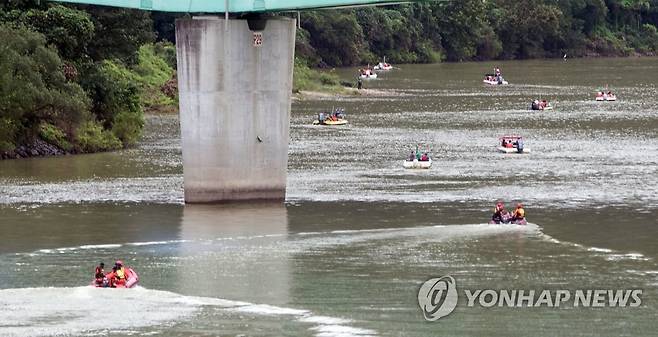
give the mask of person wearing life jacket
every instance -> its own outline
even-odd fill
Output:
[[[104,264],[105,263],[101,262],[100,263],[95,269],[95,277],[94,275],[95,281],[95,285],[98,287],[102,287],[106,281],[104,269]]]
[[[495,207],[493,213],[491,220],[492,223],[499,224],[503,222],[503,212],[505,211],[504,206],[502,202],[498,202]]]
[[[512,215],[512,221],[515,222],[523,221],[525,218],[525,212],[522,204],[520,203],[518,203],[516,208]]]
[[[429,157],[427,153],[425,153],[421,156],[420,161],[429,161]]]
[[[121,288],[126,287],[126,284],[133,276],[130,268],[126,268],[121,260],[117,260],[113,268],[113,272],[106,275],[109,281],[111,287]]]

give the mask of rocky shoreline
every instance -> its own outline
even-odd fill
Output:
[[[15,159],[37,157],[59,156],[64,155],[73,154],[73,152],[68,152],[63,150],[58,147],[48,143],[40,139],[36,139],[32,144],[22,145],[18,147],[13,150],[9,151],[0,152],[0,160],[11,159]]]

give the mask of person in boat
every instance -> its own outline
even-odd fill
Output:
[[[502,210],[501,213],[501,223],[507,224],[511,222],[513,217],[511,213],[506,210]]]
[[[522,137],[519,137],[516,142],[516,145],[518,153],[522,153],[524,148],[524,142]]]
[[[494,69],[494,73],[496,77],[498,77],[502,75],[500,69],[501,68],[495,67]]]
[[[324,122],[326,118],[325,114],[323,113],[325,112],[320,112],[318,115],[318,120],[320,123],[324,123]]]
[[[413,150],[410,153],[409,157],[406,159],[409,161],[414,161],[416,158],[416,156]]]
[[[423,153],[423,154],[420,159],[420,161],[429,161],[429,157],[427,153]]]
[[[105,284],[107,280],[105,276],[104,268],[104,264],[105,263],[101,262],[100,263],[95,269],[95,275],[94,277],[96,286],[101,287]]]
[[[492,215],[491,222],[497,224],[503,223],[503,218],[504,212],[506,213],[505,208],[504,210],[504,205],[502,202],[498,202],[495,207]]]
[[[126,268],[121,260],[117,260],[113,269],[113,272],[107,275],[106,276],[110,283],[111,287],[124,287],[129,280],[135,276],[131,272],[129,268]]]
[[[513,142],[511,141],[513,140],[508,140],[507,142],[506,140],[505,147],[508,148],[513,148],[514,146]]]
[[[520,203],[518,203],[516,208],[512,215],[512,217],[511,221],[514,222],[522,222],[525,218],[525,212],[522,204]]]
[[[534,100],[531,104],[531,109],[534,110],[539,110],[539,102],[538,100]]]

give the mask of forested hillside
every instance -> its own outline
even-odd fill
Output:
[[[301,29],[298,35],[297,55],[307,60],[309,65],[346,66],[376,61],[385,55],[390,62],[401,63],[498,59],[518,59],[571,56],[628,56],[636,54],[653,55],[658,51],[658,0],[461,0],[448,2],[439,2],[333,11],[302,12]]]
[[[174,20],[183,14],[155,13],[106,7],[79,6],[34,0],[1,0],[0,5],[0,159],[61,153],[95,152],[131,146],[136,143],[142,131],[144,110],[176,110],[177,98],[175,75]],[[423,63],[447,61],[557,57],[655,55],[658,51],[658,0],[460,0],[448,2],[428,2],[390,6],[302,12],[297,38],[295,68],[295,90],[325,85],[338,86],[336,77],[309,68],[349,66],[378,62],[384,56],[392,63]]]
[[[132,146],[140,137],[144,121],[143,112],[145,108],[155,109],[176,104],[175,94],[169,97],[159,88],[174,76],[175,50],[171,43],[156,43],[157,34],[153,27],[151,13],[113,8],[69,6],[44,1],[14,0],[0,2],[0,158],[13,158],[68,153],[96,152]]]

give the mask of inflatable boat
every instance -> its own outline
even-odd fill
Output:
[[[93,286],[99,288],[132,288],[136,286],[139,281],[139,277],[137,273],[130,267],[125,268],[127,279],[126,277],[126,281],[120,282],[122,281],[113,282],[110,280],[112,276],[108,277],[107,276],[113,273],[109,273],[102,279],[94,279],[91,284]]]
[[[515,147],[510,147],[512,148],[499,146],[497,149],[500,152],[509,154],[520,153],[530,153],[530,149],[526,147],[524,147],[522,151],[520,151]]]
[[[392,70],[393,68],[393,66],[385,62],[381,62],[379,63],[373,67],[373,70],[378,71],[385,71]]]
[[[327,119],[323,121],[321,121],[317,120],[313,121],[313,125],[324,125],[331,126],[344,125],[348,123],[349,122],[345,119],[339,119],[335,120]]]
[[[483,83],[490,85],[506,85],[509,83],[500,75],[496,76],[495,74],[485,74],[485,76],[483,80]]]
[[[375,72],[368,70],[364,72],[362,72],[360,73],[359,78],[364,79],[375,79],[377,78],[377,74]]]
[[[548,101],[544,100],[536,100],[530,103],[532,104],[530,106],[531,110],[537,110],[541,111],[546,110],[551,110],[554,108],[553,107]]]
[[[520,219],[522,220],[518,220],[506,222],[494,221],[492,220],[488,223],[491,224],[508,224],[523,225],[527,225],[527,220],[525,219]]]
[[[505,135],[499,138],[499,145],[497,148],[498,151],[504,153],[517,153],[522,154],[530,152],[530,149],[524,146],[524,138],[519,135]]]
[[[616,95],[611,93],[605,93],[599,92],[596,97],[595,100],[598,101],[616,101],[617,99]]]
[[[406,169],[428,169],[430,168],[432,164],[432,160],[430,159],[426,161],[420,161],[416,159],[416,160],[411,161],[406,159],[403,163],[403,167]]]

